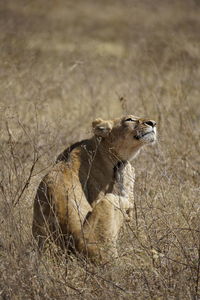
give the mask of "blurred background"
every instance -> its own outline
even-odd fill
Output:
[[[199,233],[199,201],[200,75],[200,2],[196,0],[101,0],[97,1],[87,0],[56,0],[1,0],[0,5],[0,114],[1,153],[0,157],[1,221],[0,253],[2,258],[1,271],[3,275],[2,288],[3,299],[63,299],[62,295],[95,299],[114,297],[121,299],[176,299],[199,299],[200,246]],[[133,163],[136,169],[135,206],[135,216],[133,222],[123,230],[119,247],[122,254],[120,262],[103,276],[100,269],[96,279],[87,277],[77,261],[68,263],[68,275],[66,275],[66,263],[60,263],[60,268],[47,257],[39,279],[38,269],[33,266],[25,254],[28,245],[32,243],[31,233],[32,205],[37,185],[60,152],[70,144],[91,135],[91,123],[96,117],[107,118],[118,117],[128,113],[155,119],[158,124],[159,142],[153,147],[145,149]],[[79,290],[70,290],[66,281]],[[116,282],[121,288],[116,287]]]

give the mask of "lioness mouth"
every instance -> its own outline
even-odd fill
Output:
[[[144,134],[135,135],[134,138],[138,140],[145,136],[149,134],[154,133],[154,131],[149,131],[151,132],[142,133]]]

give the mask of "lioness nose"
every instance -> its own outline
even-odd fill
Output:
[[[156,122],[152,120],[147,120],[149,121],[145,121],[144,124],[154,127],[156,126]]]

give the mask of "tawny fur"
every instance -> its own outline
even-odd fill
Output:
[[[68,148],[58,157],[57,162],[50,172],[44,177],[38,188],[34,203],[33,226],[33,235],[37,239],[39,248],[43,248],[46,241],[50,239],[61,242],[64,247],[68,247],[87,257],[96,262],[107,262],[113,257],[117,257],[117,252],[116,245],[120,229],[124,221],[130,219],[133,203],[133,192],[135,172],[129,161],[133,159],[143,145],[153,143],[156,138],[155,122],[151,120],[143,119],[130,115],[118,119],[106,121],[99,119],[95,120],[92,125],[94,134],[92,138],[77,143]]]

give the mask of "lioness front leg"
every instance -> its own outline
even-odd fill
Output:
[[[123,223],[124,217],[121,207],[119,203],[119,197],[113,194],[107,193],[104,198],[100,199],[94,207],[92,211],[88,216],[85,221],[83,227],[83,235],[79,240],[78,247],[80,250],[84,249],[84,254],[89,257],[90,257],[93,262],[100,261],[106,263],[110,261],[114,256],[116,258],[118,255],[116,245],[120,229]]]
[[[79,238],[79,249],[83,249],[83,242],[86,246],[87,255],[92,258],[93,261],[98,260],[105,262],[110,260],[111,257],[117,257],[117,250],[116,245],[120,229],[122,227],[124,220],[129,220],[131,215],[132,209],[132,204],[130,200],[132,196],[133,191],[134,175],[131,165],[127,163],[128,164],[121,167],[115,168],[113,176],[114,176],[114,181],[113,188],[112,192],[105,195],[105,197],[98,200],[92,211],[85,220],[83,228],[84,234],[84,240]]]

